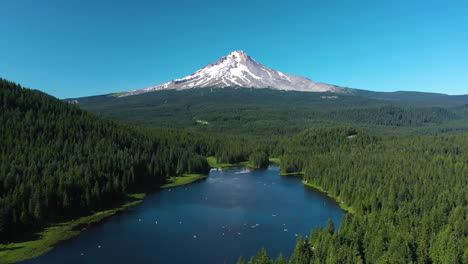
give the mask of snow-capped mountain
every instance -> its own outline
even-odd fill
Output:
[[[221,88],[228,87],[269,88],[281,90],[288,90],[312,92],[343,92],[347,88],[344,88],[328,84],[315,82],[307,78],[295,75],[284,73],[267,67],[256,61],[243,51],[234,51],[229,54],[218,61],[210,64],[188,76],[181,79],[176,79],[166,83],[143,89],[126,92],[119,96],[127,96],[167,89],[183,90],[186,89],[208,87],[217,87]]]

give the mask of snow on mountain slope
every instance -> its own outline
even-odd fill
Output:
[[[295,75],[288,74],[269,68],[256,61],[243,51],[234,51],[229,54],[218,61],[210,64],[188,76],[181,79],[176,79],[166,83],[144,89],[136,90],[124,93],[119,96],[127,96],[167,89],[183,90],[186,89],[208,87],[217,87],[221,88],[228,87],[271,88],[281,90],[288,90],[312,92],[344,92],[346,88],[315,82],[307,78]]]

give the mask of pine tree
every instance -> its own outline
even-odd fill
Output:
[[[288,260],[284,257],[282,253],[281,252],[275,262],[275,264],[288,264]]]
[[[236,264],[246,264],[246,263],[243,257],[241,256],[240,256],[237,261]]]

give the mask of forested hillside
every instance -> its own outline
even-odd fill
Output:
[[[54,98],[41,92],[25,88],[0,78],[0,223],[0,240],[9,241],[56,222],[90,214],[122,203],[129,193],[152,190],[165,183],[169,177],[192,173],[204,173],[210,169],[206,157],[213,156],[219,163],[234,163],[249,161],[252,166],[261,168],[267,166],[269,157],[279,158],[283,173],[301,173],[305,184],[327,192],[349,211],[338,230],[331,223],[325,228],[312,231],[310,237],[300,238],[291,258],[270,258],[264,250],[247,262],[254,264],[280,263],[468,263],[468,137],[464,135],[432,136],[389,134],[390,129],[404,128],[405,133],[422,134],[422,130],[429,129],[427,134],[466,133],[467,104],[454,107],[386,105],[376,101],[354,97],[337,98],[301,97],[299,93],[283,93],[281,102],[276,91],[262,90],[260,97],[252,91],[229,89],[203,95],[197,90],[186,98],[174,95],[175,91],[153,95],[154,102],[137,106],[142,101],[120,101],[115,106],[112,98],[86,100],[98,100],[103,105],[78,105],[109,117],[149,126],[159,125],[173,128],[138,127],[110,120],[82,110],[77,106]],[[193,103],[201,96],[208,99],[202,103]],[[338,100],[339,106],[331,106],[328,100]],[[219,94],[229,99],[221,102]]]
[[[245,161],[249,156],[261,143],[252,144],[240,139],[206,136],[167,129],[140,129],[95,116],[72,105],[35,90],[25,89],[14,83],[0,79],[0,237],[2,241],[13,239],[24,233],[30,232],[55,222],[87,214],[117,205],[128,193],[155,188],[164,183],[168,177],[191,173],[205,173],[210,169],[205,156],[218,156],[220,161],[226,160]],[[224,144],[231,144],[230,152],[226,153]]]
[[[295,170],[304,172],[303,180],[305,184],[327,191],[329,195],[346,204],[346,208],[353,213],[346,215],[338,231],[331,222],[323,229],[313,230],[309,238],[300,238],[290,260],[278,259],[275,263],[307,264],[312,263],[468,263],[468,136],[396,136],[388,137],[372,136],[357,130],[345,127],[332,129],[317,129],[309,130],[282,143],[279,150],[282,154],[282,170],[289,172]],[[248,262],[252,264],[274,263],[264,250]]]
[[[110,118],[137,125],[179,128],[185,128],[193,131],[230,134],[269,135],[293,135],[311,127],[336,126],[346,124],[382,133],[419,134],[451,134],[468,132],[468,97],[461,96],[452,101],[437,103],[435,99],[425,104],[414,103],[410,100],[396,101],[381,99],[374,99],[357,95],[284,91],[268,89],[230,88],[199,88],[181,91],[166,90],[125,97],[114,95],[108,95],[71,99],[67,99],[82,108]],[[450,100],[456,97],[445,96]],[[413,93],[411,98],[418,98]]]
[[[406,104],[429,105],[436,105],[440,106],[445,105],[462,104],[466,104],[468,101],[468,94],[460,95],[451,95],[436,93],[417,92],[411,91],[382,92],[370,91],[368,90],[352,89],[351,92],[353,94],[365,97],[370,98],[381,100],[385,100],[397,104]]]

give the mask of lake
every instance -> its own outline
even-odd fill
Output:
[[[225,171],[214,169],[210,171],[208,178],[192,184],[159,191],[149,194],[144,202],[124,212],[107,219],[102,223],[94,226],[83,232],[79,236],[59,244],[50,252],[37,258],[22,263],[66,264],[79,263],[212,263],[235,263],[240,254],[248,259],[264,246],[270,255],[276,257],[281,251],[287,257],[293,251],[298,234],[307,236],[313,228],[326,225],[327,219],[331,219],[338,228],[344,213],[335,202],[319,192],[302,184],[299,177],[280,176],[278,166],[271,166],[264,170],[253,170],[242,168]]]

